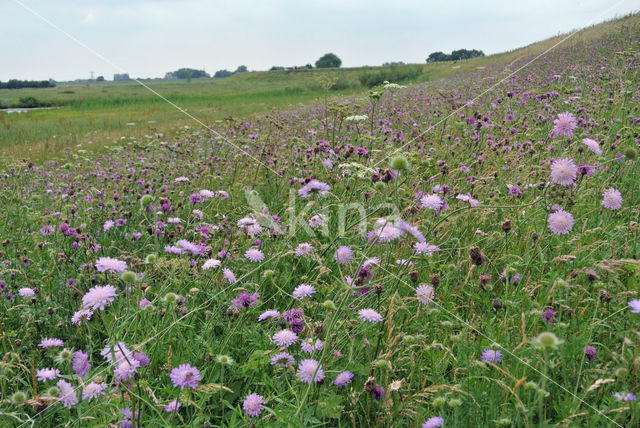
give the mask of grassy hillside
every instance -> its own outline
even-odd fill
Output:
[[[27,156],[33,159],[48,159],[74,147],[91,148],[124,138],[150,135],[159,132],[169,132],[177,127],[199,125],[139,84],[132,82],[65,83],[53,88],[8,90],[0,90],[0,106],[17,106],[26,98],[33,98],[42,104],[55,106],[49,110],[32,111],[25,114],[0,114],[0,156]],[[464,61],[384,67],[366,67],[326,70],[271,71],[241,73],[226,79],[211,79],[184,81],[146,80],[145,84],[205,123],[212,124],[228,116],[241,117],[323,100],[325,96],[364,94],[371,87],[385,80],[406,84],[428,82],[488,68],[499,70],[504,73],[511,71],[509,65],[521,59],[539,55],[563,40],[567,35],[562,35],[509,52]],[[597,38],[638,21],[639,15],[631,15],[584,29],[562,43],[562,47]]]

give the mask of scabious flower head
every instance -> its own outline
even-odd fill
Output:
[[[35,291],[31,288],[27,287],[23,287],[18,290],[18,293],[22,298],[31,297],[35,295]]]
[[[598,142],[592,139],[588,138],[584,138],[582,141],[587,147],[590,150],[598,156],[602,154],[602,150]]]
[[[552,137],[556,137],[562,135],[569,137],[573,136],[573,132],[577,126],[576,119],[573,115],[567,112],[564,112],[557,115],[559,116],[554,121],[554,127],[551,134]]]
[[[497,350],[489,349],[485,349],[481,355],[481,359],[492,363],[501,362],[502,360],[502,355],[501,351]]]
[[[194,389],[198,386],[198,384],[201,379],[200,373],[198,369],[188,364],[182,364],[172,370],[169,376],[173,383],[174,387],[180,387],[180,389],[184,389],[185,386]]]
[[[416,252],[416,254],[423,254],[423,253],[430,257],[434,255],[432,254],[441,250],[440,249],[437,245],[430,244],[427,242],[417,242],[414,244],[414,248]]]
[[[49,380],[52,380],[58,377],[60,377],[60,372],[58,369],[48,368],[42,368],[44,369],[39,369],[36,373],[36,379],[41,382],[45,382]]]
[[[346,246],[340,246],[336,251],[334,255],[334,259],[340,264],[345,264],[349,262],[353,256],[353,252],[350,247]]]
[[[100,272],[121,273],[127,270],[127,263],[113,258],[107,257],[101,257],[95,262],[96,269]]]
[[[316,350],[321,350],[323,346],[323,342],[319,339],[316,339],[315,343],[311,338],[310,338],[308,338],[303,341],[301,345],[301,349],[306,353],[312,353]]]
[[[585,358],[586,358],[590,361],[594,361],[596,358],[596,348],[593,346],[589,345],[584,348],[584,352]]]
[[[254,262],[259,262],[263,260],[264,260],[265,256],[264,256],[263,252],[258,249],[254,248],[250,249],[245,252],[245,256],[249,261]]]
[[[64,342],[60,339],[54,338],[43,338],[38,346],[44,349],[55,347],[62,347]]]
[[[293,298],[296,299],[301,299],[312,296],[316,291],[315,288],[311,285],[307,284],[301,284],[297,287],[296,287],[292,293]]]
[[[202,270],[205,270],[214,269],[220,266],[221,264],[221,262],[219,260],[215,259],[209,259],[205,261],[202,266]]]
[[[636,401],[637,397],[632,393],[626,392],[618,392],[613,395],[616,400],[623,402]]]
[[[285,348],[295,343],[298,339],[297,334],[292,331],[287,329],[284,329],[274,334],[272,339],[274,343],[278,346],[285,347]]]
[[[234,274],[231,270],[227,268],[223,268],[222,273],[223,273],[223,277],[231,284],[237,282],[236,278]]]
[[[253,293],[243,292],[238,295],[238,297],[232,300],[232,305],[238,308],[245,307],[255,306],[257,304],[259,297],[259,293]]]
[[[64,380],[59,380],[57,383],[58,388],[60,389],[59,398],[62,402],[65,407],[70,408],[76,405],[79,401],[77,397],[77,394],[73,386]]]
[[[628,304],[631,308],[631,313],[640,313],[640,299],[635,299],[630,301],[629,300]]]
[[[277,354],[275,356],[271,358],[270,363],[271,365],[276,366],[282,366],[293,365],[295,362],[294,357],[289,354],[285,352]]]
[[[247,413],[250,417],[256,417],[260,415],[263,410],[264,398],[256,393],[252,393],[246,397],[243,403],[243,408]]]
[[[279,316],[280,314],[280,312],[276,310],[268,310],[264,312],[258,317],[258,321],[260,322],[270,318],[274,318]]]
[[[373,323],[379,322],[383,319],[381,315],[379,313],[372,309],[362,309],[358,311],[359,316],[361,320],[366,321]]]
[[[613,188],[608,188],[610,189],[605,190],[603,195],[603,199],[601,203],[604,207],[612,210],[616,210],[621,208],[622,204],[622,198],[621,194],[617,189]]]
[[[82,400],[88,399],[89,401],[105,394],[105,390],[107,386],[105,383],[100,383],[92,382],[85,386],[82,391]]]
[[[442,209],[444,205],[444,201],[438,195],[434,194],[428,194],[423,196],[420,200],[422,207],[424,207],[436,211]]]
[[[416,297],[418,301],[426,305],[433,299],[434,291],[433,287],[427,284],[422,283],[417,287],[416,292]]]
[[[319,195],[323,195],[329,191],[330,187],[328,184],[315,179],[313,179],[298,190],[298,195],[304,198],[310,197],[313,193],[317,193]]]
[[[561,209],[550,214],[548,218],[548,222],[549,228],[553,233],[558,234],[568,234],[571,230],[573,226],[574,221],[573,216],[569,213]]]
[[[81,322],[90,320],[93,314],[92,310],[82,309],[75,312],[71,319],[72,324],[79,325]]]
[[[166,405],[165,406],[165,412],[170,413],[177,411],[181,406],[182,405],[176,398],[170,402]]]
[[[578,174],[578,168],[575,164],[573,160],[568,158],[564,158],[554,161],[551,165],[551,174],[552,182],[556,183],[563,186],[568,186],[573,184]]]
[[[297,372],[299,376],[301,381],[307,383],[313,383],[311,382],[319,383],[324,380],[324,372],[322,368],[316,360],[310,359],[305,359],[299,363]]]
[[[337,375],[334,381],[334,385],[339,386],[345,386],[350,383],[354,375],[352,372],[348,371],[343,371]]]
[[[423,423],[421,428],[436,428],[442,426],[444,422],[443,418],[438,416],[435,416],[430,418]]]
[[[297,257],[301,257],[306,256],[312,253],[313,249],[313,246],[309,243],[301,243],[296,247],[295,254]]]
[[[97,286],[92,288],[83,296],[82,301],[83,305],[85,309],[99,310],[104,310],[106,306],[114,300],[117,295],[116,288],[110,285],[103,286]]]

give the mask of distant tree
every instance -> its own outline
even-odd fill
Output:
[[[20,80],[12,79],[4,83],[0,82],[0,89],[9,89],[32,88],[40,88],[55,87],[55,82],[51,80],[35,81]]]
[[[101,75],[97,77],[96,80],[98,82],[103,82],[105,80],[104,76]]]
[[[273,66],[268,70],[271,71],[284,71],[285,69],[285,67],[281,66]]]
[[[455,50],[449,55],[443,53],[439,51],[431,53],[426,61],[427,63],[449,61],[454,61],[484,56],[484,52],[480,50],[476,50],[458,49],[460,50]]]
[[[223,70],[219,70],[215,72],[214,77],[215,78],[225,78],[230,77],[233,73],[225,69]]]
[[[114,81],[127,80],[131,80],[129,74],[127,73],[115,73],[113,79]]]
[[[316,68],[339,68],[342,62],[341,59],[332,53],[327,53],[315,62]]]
[[[175,71],[169,72],[174,76],[171,78],[182,79],[189,79],[208,78],[211,76],[203,70],[199,70],[191,68],[181,68]],[[165,73],[165,79],[167,76]]]
[[[244,65],[240,65],[242,66],[238,66],[238,67],[234,73],[239,73],[246,72],[248,71],[246,66]]]

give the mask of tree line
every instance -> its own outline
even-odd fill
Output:
[[[32,88],[44,88],[55,87],[55,82],[51,81],[52,80],[35,81],[12,79],[6,82],[0,82],[0,89],[9,89]]]
[[[470,50],[464,49],[458,49],[460,50],[455,50],[450,54],[446,54],[440,51],[434,52],[430,54],[426,61],[428,63],[436,62],[453,61],[478,57],[481,57],[485,55],[483,51],[474,49]]]

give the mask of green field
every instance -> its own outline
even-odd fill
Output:
[[[237,74],[225,79],[171,80],[143,80],[144,84],[191,114],[202,122],[211,125],[230,116],[240,118],[271,111],[297,107],[301,104],[324,102],[325,97],[364,95],[373,83],[385,80],[405,84],[431,82],[461,74],[487,69],[487,78],[491,78],[490,67],[498,67],[506,75],[510,70],[508,65],[523,57],[540,54],[562,41],[562,46],[596,38],[638,20],[634,15],[582,30],[563,42],[565,36],[559,36],[512,51],[464,61],[384,67],[366,67],[338,69],[250,72]],[[92,149],[123,138],[151,135],[157,132],[169,132],[181,126],[199,126],[196,122],[135,81],[120,82],[62,83],[53,88],[0,90],[0,107],[19,106],[21,98],[32,97],[41,103],[54,106],[48,110],[31,111],[24,114],[8,114],[0,112],[0,156],[17,158],[25,156],[37,161],[52,158],[71,148]]]

